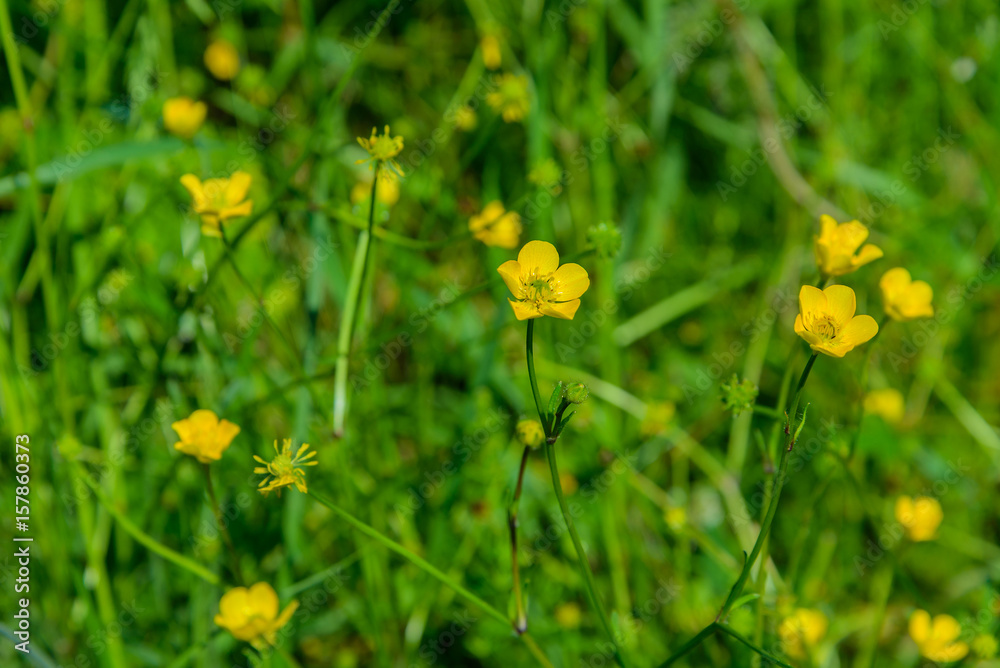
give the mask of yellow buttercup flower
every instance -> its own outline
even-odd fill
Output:
[[[893,319],[899,321],[904,321],[920,318],[927,318],[934,316],[934,310],[932,305],[933,291],[929,284],[923,281],[913,281],[909,272],[903,268],[892,268],[882,276],[879,283],[886,314]]]
[[[258,491],[266,496],[269,492],[277,490],[280,497],[282,487],[294,485],[300,492],[307,493],[304,471],[299,466],[315,466],[317,461],[308,461],[317,455],[315,451],[306,453],[310,444],[304,444],[293,454],[291,453],[292,439],[284,439],[282,449],[278,448],[277,440],[273,443],[276,455],[270,463],[255,454],[254,459],[265,466],[255,467],[254,473],[269,476],[260,483]]]
[[[536,240],[527,243],[519,252],[518,259],[505,262],[497,270],[515,298],[509,301],[518,321],[546,316],[572,320],[580,304],[580,298],[588,288],[590,283],[586,270],[578,264],[572,263],[559,266],[559,256],[554,246],[548,242]]]
[[[814,609],[796,608],[792,614],[784,619],[779,626],[778,633],[783,643],[785,652],[795,658],[805,658],[808,649],[813,649],[826,634],[828,627],[827,617],[821,611]]]
[[[525,419],[518,422],[515,429],[516,435],[520,443],[533,449],[540,447],[545,442],[545,435],[544,430],[539,420]]]
[[[221,226],[231,218],[249,215],[252,211],[253,201],[245,199],[253,179],[247,172],[237,171],[228,178],[216,178],[208,179],[203,182],[194,174],[186,174],[179,180],[192,196],[192,210],[202,218],[201,232],[208,236],[223,237]]]
[[[485,34],[480,41],[480,47],[484,64],[488,69],[495,70],[500,68],[502,62],[501,49],[498,38],[493,34]]]
[[[799,294],[800,312],[794,323],[794,331],[809,344],[812,350],[833,357],[842,357],[855,347],[873,338],[878,331],[878,326],[875,320],[867,315],[855,315],[856,307],[856,296],[851,288],[841,285],[834,285],[822,290],[808,285],[802,287]]]
[[[208,70],[218,79],[226,81],[231,80],[239,73],[240,67],[239,53],[231,43],[223,39],[217,39],[208,46],[204,54],[204,62]]]
[[[943,511],[939,502],[934,497],[917,497],[913,499],[904,495],[897,499],[894,512],[896,520],[903,526],[909,539],[915,542],[929,541],[936,539],[936,532],[943,519]]]
[[[862,245],[869,235],[869,229],[856,220],[839,224],[830,216],[825,214],[821,216],[821,233],[814,238],[814,250],[817,263],[821,273],[826,278],[839,276],[847,274],[870,262],[883,256],[883,250],[872,244]]]
[[[496,91],[489,93],[486,98],[487,102],[496,112],[501,113],[503,120],[508,123],[521,121],[527,114],[530,107],[529,88],[528,79],[522,75],[515,75],[505,72],[497,81],[498,86]]]
[[[917,609],[911,616],[909,622],[909,634],[918,647],[921,655],[930,660],[941,663],[957,661],[965,657],[969,650],[968,643],[955,641],[961,636],[961,627],[955,618],[946,614],[937,615],[932,619],[928,612]]]
[[[168,132],[185,139],[191,139],[197,132],[203,124],[207,114],[207,106],[202,102],[193,100],[187,97],[179,97],[166,100],[163,106],[162,113],[164,125]]]
[[[393,179],[399,176],[404,176],[402,170],[395,158],[402,150],[404,146],[404,140],[402,136],[390,137],[390,126],[386,124],[383,135],[377,135],[377,129],[373,128],[370,138],[357,137],[357,141],[369,154],[369,158],[358,160],[356,164],[369,162],[372,170],[379,166],[378,176],[388,179]]]
[[[220,611],[213,620],[217,625],[226,629],[236,638],[250,643],[259,650],[275,643],[277,633],[290,619],[298,606],[298,602],[293,600],[279,615],[279,602],[277,594],[271,585],[265,582],[259,582],[248,588],[236,587],[226,592],[220,600],[219,607]]]
[[[863,406],[866,413],[877,415],[890,424],[897,424],[901,422],[905,414],[905,403],[903,395],[897,390],[893,388],[884,388],[871,391],[865,396]]]
[[[500,201],[493,201],[487,205],[481,213],[470,218],[468,225],[474,237],[489,246],[511,249],[518,245],[522,228],[519,215],[515,212],[507,212]]]
[[[180,439],[174,446],[179,451],[197,458],[199,462],[208,463],[219,460],[234,438],[240,431],[240,427],[224,419],[220,420],[212,410],[201,409],[193,412],[190,417],[173,423],[172,427],[177,433]]]

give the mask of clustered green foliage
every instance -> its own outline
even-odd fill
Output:
[[[508,509],[522,451],[514,426],[535,411],[524,365],[524,329],[514,321],[495,267],[517,255],[470,238],[467,220],[494,199],[521,215],[524,240],[546,239],[587,268],[592,283],[574,320],[539,319],[534,352],[541,384],[581,380],[591,392],[557,443],[564,488],[598,588],[632,666],[655,666],[713,621],[758,533],[777,454],[766,447],[785,416],[766,413],[806,360],[807,347],[792,331],[798,287],[817,282],[810,245],[827,202],[866,224],[886,256],[850,276],[861,312],[881,317],[878,276],[901,264],[935,288],[935,319],[891,324],[842,360],[820,359],[807,387],[808,421],[798,435],[762,571],[755,570],[725,624],[796,666],[923,666],[905,629],[914,608],[954,615],[974,650],[962,665],[982,666],[999,623],[997,330],[1000,154],[1000,16],[995,2],[622,2],[219,0],[1,0],[12,18],[0,80],[0,474],[11,489],[15,434],[31,435],[32,641],[40,666],[250,666],[258,655],[212,623],[231,575],[199,463],[175,451],[172,422],[207,407],[242,428],[213,470],[216,494],[248,582],[270,581],[283,601],[300,600],[283,645],[301,667],[530,665],[536,660],[507,627],[299,492],[262,499],[251,455],[267,455],[276,438],[310,443],[319,455],[308,484],[513,616]],[[579,573],[540,450],[529,457],[519,509],[520,563],[530,634],[554,666],[605,666],[613,662]],[[330,426],[337,341],[354,251],[370,205],[350,192],[370,175],[356,140],[387,123],[405,139],[397,204],[376,203],[374,242],[351,355],[347,425],[339,439]],[[234,266],[219,239],[202,238],[181,175],[226,176],[239,169],[253,175],[254,214],[227,227]],[[211,586],[137,543],[77,476],[82,470],[140,530],[218,575],[226,586]],[[893,517],[894,499],[901,495],[936,497],[945,513],[936,541],[910,543]],[[821,610],[830,627],[805,658],[789,658],[777,628],[796,607]],[[530,109],[522,122],[505,123],[485,101],[500,70],[529,77]],[[674,666],[745,666],[760,661],[745,645],[717,632]],[[206,102],[208,120],[191,143],[163,129],[162,103],[180,94]],[[215,81],[202,64],[204,48],[217,36],[236,44],[244,68],[232,83]],[[861,412],[863,386],[901,390],[908,414],[898,426]],[[0,632],[6,635],[14,608],[14,560],[0,556]],[[488,31],[502,44],[502,70],[485,69],[477,46]],[[8,50],[16,45],[27,86],[16,102]],[[474,129],[458,128],[453,110],[465,102],[477,112]],[[0,516],[4,537],[15,534],[10,494]],[[4,639],[0,664],[29,665]],[[718,398],[733,373],[743,381],[729,389],[735,420]]]

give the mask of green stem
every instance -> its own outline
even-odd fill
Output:
[[[787,477],[788,456],[794,444],[794,436],[797,429],[797,409],[799,405],[804,385],[819,353],[813,353],[806,364],[799,379],[792,402],[785,428],[786,436],[785,442],[786,446],[782,448],[779,468],[773,483],[773,493],[757,539],[736,583],[731,590],[729,595],[715,621],[722,621],[728,613],[732,604],[742,593],[744,585],[769,533],[777,508],[781,493]]]
[[[515,629],[518,633],[522,633],[527,629],[526,612],[524,606],[520,579],[517,536],[518,520],[518,509],[526,466],[531,448],[526,445],[522,456],[514,495],[508,515],[508,521],[511,545],[512,575],[513,588],[515,596],[516,610],[516,618],[514,624]]]
[[[707,626],[694,637],[686,643],[658,667],[661,668],[667,668],[681,658],[699,646],[703,641],[714,633],[717,625],[713,622]]]
[[[203,566],[165,546],[144,532],[138,527],[106,497],[95,481],[80,469],[78,473],[79,478],[92,490],[99,501],[118,522],[124,530],[128,533],[138,542],[165,559],[187,570],[213,585],[220,585],[219,577]]]
[[[347,411],[347,385],[351,345],[355,323],[367,270],[376,205],[376,195],[380,165],[379,160],[374,163],[374,172],[370,202],[368,228],[360,233],[355,253],[338,338],[338,353],[335,378],[333,410],[333,424],[335,437],[343,437]]]
[[[543,411],[542,404],[537,382],[533,356],[533,336],[535,319],[529,319],[527,324],[526,339],[526,358],[530,384],[536,408],[544,430],[546,437],[550,436],[551,428],[547,412]]]
[[[614,647],[615,660],[623,668],[628,667],[620,651],[619,645],[607,616],[597,594],[593,578],[582,542],[577,532],[565,498],[560,479],[554,448],[554,444],[547,439],[545,445],[545,449],[548,460],[554,488],[562,515],[569,531],[576,553],[579,567],[591,604],[597,613],[605,632]]]
[[[201,466],[205,475],[207,491],[220,533],[222,534],[224,542],[229,553],[233,575],[239,585],[244,585],[244,579],[242,575],[239,563],[239,557],[231,538],[225,518],[223,515],[214,490],[214,486],[212,481],[210,465],[206,463]]]
[[[715,629],[730,636],[750,649],[761,656],[771,661],[784,668],[794,668],[772,654],[759,647],[742,636],[726,625],[718,623],[714,625]]]

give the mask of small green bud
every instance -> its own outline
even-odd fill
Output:
[[[543,427],[539,421],[530,419],[526,419],[518,422],[515,429],[516,435],[521,444],[531,448],[536,449],[541,446],[545,439]]]
[[[749,410],[753,407],[758,393],[758,389],[756,385],[750,381],[745,379],[741,383],[734,373],[731,379],[728,383],[721,383],[721,398],[726,410],[732,410],[736,416],[745,410]]]
[[[575,404],[581,404],[589,398],[589,388],[585,385],[581,383],[569,383],[566,388],[564,396],[568,402]]]
[[[615,257],[621,249],[622,243],[621,233],[614,225],[603,222],[590,228],[587,233],[588,240],[595,249],[599,257],[607,259]]]

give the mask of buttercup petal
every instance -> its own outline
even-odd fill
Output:
[[[255,584],[248,589],[248,601],[251,607],[255,610],[256,614],[267,619],[273,619],[278,615],[279,605],[279,601],[275,591],[267,582],[261,582]]]
[[[555,247],[549,242],[538,240],[534,240],[527,243],[520,251],[517,260],[525,273],[550,274],[558,269],[559,261],[559,256]]]
[[[838,228],[837,232],[839,240],[847,254],[853,254],[865,241],[869,235],[869,229],[859,222],[855,220],[841,224]]]
[[[238,171],[233,173],[229,179],[225,190],[224,197],[226,204],[231,207],[243,202],[248,192],[252,182],[252,178],[250,174],[242,171]]]
[[[832,236],[838,225],[837,221],[831,216],[826,214],[820,215],[820,226],[821,224],[820,238],[825,240]]]
[[[558,267],[553,276],[555,293],[553,298],[558,301],[567,301],[577,299],[585,293],[590,284],[589,275],[583,267],[574,263],[569,263]]]
[[[911,274],[904,268],[900,267],[896,267],[885,272],[880,280],[879,285],[884,297],[887,296],[894,296],[903,290],[911,283]]]
[[[524,302],[512,300],[508,300],[518,320],[524,320],[542,317],[543,314],[539,311],[537,306],[532,302]]]
[[[501,276],[511,293],[516,297],[521,297],[521,281],[522,269],[520,264],[514,260],[510,260],[500,265],[497,270]]]
[[[842,285],[833,285],[826,288],[823,292],[826,295],[828,311],[832,316],[838,326],[843,327],[854,316],[856,309],[856,296],[854,291],[849,287]]]
[[[225,208],[219,211],[219,217],[223,220],[236,217],[249,216],[252,212],[253,200],[248,200],[238,205]]]
[[[827,312],[828,306],[828,302],[826,294],[821,290],[815,287],[808,285],[803,285],[800,290],[799,296],[800,312],[803,317],[803,323],[807,327],[814,317]]]
[[[836,358],[843,358],[846,353],[850,351],[852,347],[836,340],[822,342],[817,344],[811,345],[811,349],[815,352],[821,353]]]
[[[580,299],[576,299],[571,301],[559,303],[553,302],[543,303],[541,307],[541,312],[545,315],[563,319],[572,320],[581,303]]]
[[[884,255],[883,251],[877,246],[873,244],[866,244],[860,251],[854,259],[853,263],[855,267],[859,267],[880,258]]]
[[[929,613],[923,610],[916,610],[910,617],[908,625],[909,634],[916,644],[921,645],[931,638],[931,619]]]
[[[202,183],[200,179],[196,175],[188,173],[181,177],[180,182],[187,190],[191,196],[193,201],[196,202],[201,201],[205,199]]]
[[[878,333],[878,324],[871,316],[865,315],[858,315],[851,319],[847,324],[843,326],[837,338],[842,343],[852,348],[868,341]]]

